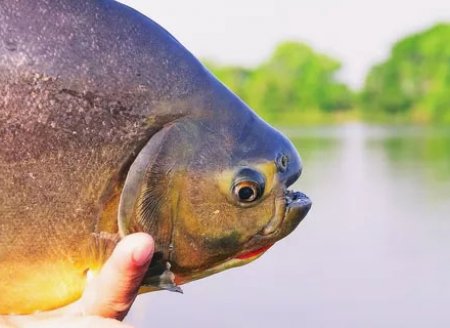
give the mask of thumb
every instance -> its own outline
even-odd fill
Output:
[[[154,241],[150,235],[143,233],[135,233],[125,237],[118,243],[111,256],[106,262],[98,275],[93,278],[88,284],[81,301],[85,315],[91,315],[122,320],[128,312],[137,295],[141,283],[153,255],[154,247]]]

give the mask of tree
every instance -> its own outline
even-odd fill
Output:
[[[272,121],[276,121],[283,117],[288,117],[293,114],[311,111],[319,111],[325,113],[351,108],[352,104],[352,95],[350,91],[344,84],[337,81],[335,77],[336,72],[341,68],[341,63],[325,55],[314,52],[311,48],[304,44],[295,42],[285,42],[278,46],[268,61],[252,69],[248,69],[207,64],[216,76],[236,93],[253,108],[264,117]]]
[[[369,73],[361,96],[362,106],[366,111],[374,113],[381,111],[388,114],[399,114],[428,121],[439,121],[447,119],[450,121],[450,24],[440,23],[425,31],[406,37],[395,44],[389,58],[384,62],[373,67]]]

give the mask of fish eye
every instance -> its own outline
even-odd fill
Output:
[[[243,202],[253,202],[258,197],[259,191],[258,185],[250,181],[245,181],[238,184],[234,187],[234,194],[238,201]]]
[[[250,203],[256,201],[261,198],[264,192],[265,180],[261,173],[249,168],[244,168],[239,171],[236,176],[234,180],[232,191],[235,198],[238,202],[243,203]]]

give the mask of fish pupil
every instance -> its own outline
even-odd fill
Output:
[[[240,189],[238,193],[241,200],[247,201],[251,199],[254,195],[255,193],[253,189],[249,187],[244,187]]]

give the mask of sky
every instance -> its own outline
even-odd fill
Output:
[[[136,9],[156,21],[170,32],[197,57],[225,64],[234,64],[246,66],[255,66],[269,57],[276,45],[284,40],[293,40],[305,42],[316,50],[330,55],[341,61],[343,66],[337,77],[355,88],[362,86],[366,74],[372,65],[387,58],[391,47],[397,40],[406,35],[426,28],[437,22],[450,22],[450,0],[428,0],[424,1],[404,0],[233,0],[222,1],[206,0],[147,0],[120,0],[124,3]]]

